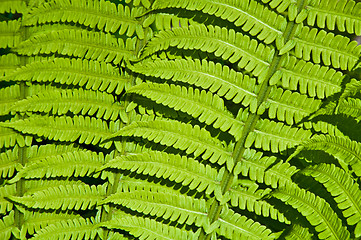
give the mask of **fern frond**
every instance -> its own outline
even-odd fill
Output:
[[[282,63],[283,67],[274,74],[270,81],[270,85],[278,83],[282,85],[282,87],[291,90],[298,90],[302,94],[307,94],[311,97],[316,97],[320,99],[333,95],[333,94],[341,91],[341,84],[344,76],[342,72],[334,70],[334,69],[304,61],[291,56],[283,58]]]
[[[13,104],[20,99],[20,89],[19,85],[11,85],[11,86],[4,88],[0,88],[0,115],[6,115],[10,113],[10,109]]]
[[[342,224],[341,220],[326,201],[313,193],[300,188],[294,184],[290,185],[285,185],[284,188],[281,188],[272,193],[272,196],[279,199],[289,205],[298,210],[309,222],[313,226],[318,233],[318,237],[321,239],[350,239],[350,234],[346,228]]]
[[[88,115],[114,121],[120,118],[124,121],[128,121],[124,108],[117,102],[115,100],[113,95],[98,91],[94,91],[79,89],[71,89],[73,90],[52,91],[48,91],[35,95],[29,97],[23,100],[19,101],[12,107],[12,111],[24,113],[25,112],[42,112],[60,115],[66,114],[69,111],[75,114]]]
[[[58,117],[46,116],[37,116],[33,115],[31,117],[7,123],[3,123],[4,126],[7,126],[23,133],[36,135],[38,136],[42,136],[49,139],[54,140],[70,142],[78,141],[79,143],[92,144],[97,144],[106,139],[111,133],[106,122],[99,119],[80,116],[69,117],[65,116]],[[110,147],[111,143],[99,144],[106,148]]]
[[[86,240],[95,239],[98,231],[94,219],[74,218],[76,219],[72,219],[66,220],[52,224],[38,231],[35,235],[31,240],[38,240],[59,239],[67,239],[82,240]]]
[[[20,146],[20,147],[29,146],[30,146],[32,139],[30,136],[24,136],[15,131],[14,130],[7,127],[4,127],[5,124],[10,124],[5,122],[6,123],[0,123],[0,148],[4,148],[3,147],[7,148],[14,147],[16,144]]]
[[[191,189],[195,189],[200,192],[205,191],[207,195],[214,192],[217,197],[221,195],[220,183],[223,175],[221,170],[219,173],[208,165],[205,165],[193,159],[163,152],[152,151],[138,154],[131,154],[123,156],[119,156],[106,163],[101,169],[112,168],[127,170],[139,174],[143,174],[158,177],[156,178],[168,179],[177,183],[181,183],[183,186],[187,186]]]
[[[10,214],[5,216],[0,219],[0,238],[3,239],[10,239],[11,237],[11,235],[13,235],[19,239],[20,231],[15,225],[15,222],[14,211],[11,211]]]
[[[12,20],[8,21],[1,21],[0,24],[0,48],[11,48],[16,46],[20,43],[21,39],[21,36],[19,32],[21,24],[19,20]]]
[[[112,135],[111,137],[124,136],[130,136],[141,137],[160,144],[173,147],[177,149],[184,150],[188,154],[193,154],[195,157],[200,156],[204,159],[217,164],[221,165],[225,163],[227,164],[228,169],[232,169],[234,164],[233,159],[229,151],[224,148],[219,140],[212,138],[209,132],[197,125],[186,124],[173,120],[157,120],[153,121],[135,122],[125,127],[118,132]]]
[[[316,28],[311,28],[304,26],[295,38],[296,43],[295,48],[295,53],[296,57],[309,61],[312,56],[312,61],[316,63],[321,63],[321,62],[327,66],[331,65],[335,68],[340,68],[343,70],[352,70],[355,65],[359,59],[361,52],[361,48],[356,41],[350,42],[350,38],[339,35],[321,30],[320,31]]]
[[[1,14],[6,13],[24,13],[28,11],[26,4],[26,1],[22,0],[1,0],[0,8],[0,12]],[[4,239],[6,239],[5,237]]]
[[[14,50],[19,54],[29,56],[39,54],[46,54],[57,53],[61,55],[71,56],[93,60],[107,62],[111,62],[118,65],[124,58],[128,60],[134,58],[135,41],[136,39],[127,38],[125,42],[120,38],[116,38],[110,34],[99,32],[93,32],[85,30],[63,29],[65,30],[52,31],[33,36],[19,44]]]
[[[180,194],[174,194],[158,192],[138,191],[133,191],[131,192],[119,192],[111,195],[102,202],[105,203],[111,203],[121,205],[134,211],[140,212],[148,215],[160,217],[171,221],[175,221],[180,224],[184,224],[190,225],[194,224],[199,227],[208,225],[207,210],[205,199],[198,199]]]
[[[143,83],[145,84],[140,84],[128,90],[127,93],[135,93],[149,98],[157,103],[173,108],[178,111],[184,112],[198,119],[198,120],[221,130],[229,132],[238,141],[240,137],[244,124],[243,122],[236,120],[232,114],[225,109],[224,102],[221,98],[211,93],[190,87],[182,87],[178,85],[174,85],[150,83]]]
[[[58,1],[46,2],[38,7],[33,9],[25,16],[23,21],[26,26],[48,23],[67,22],[77,23],[93,29],[95,28],[113,33],[117,32],[121,35],[125,34],[130,37],[136,32],[138,38],[143,39],[144,37],[144,31],[139,21],[135,18],[143,13],[143,9],[134,7],[130,9],[129,6],[124,6],[121,4],[115,4],[111,2],[103,0],[90,0],[85,2],[73,0],[56,0]]]
[[[109,63],[80,59],[54,58],[54,59],[39,61],[35,61],[19,68],[12,74],[4,79],[10,81],[21,81],[44,82],[52,82],[69,85],[75,85],[89,89],[103,91],[110,93],[115,92],[115,94],[120,94],[126,86],[130,85],[130,77],[128,74],[121,72]]]
[[[105,195],[106,190],[105,186],[91,186],[84,184],[71,184],[66,185],[62,185],[54,187],[50,187],[44,190],[39,191],[35,192],[30,195],[26,195],[22,197],[14,196],[7,196],[10,200],[30,208],[46,209],[51,209],[55,210],[60,209],[64,211],[67,210],[84,210],[93,208],[102,200]]]
[[[361,205],[359,200],[361,199],[361,191],[357,182],[355,182],[350,174],[332,164],[318,164],[320,165],[311,166],[301,171],[301,173],[307,176],[312,176],[317,181],[324,185],[328,192],[330,192],[333,198],[336,202],[338,206],[342,211],[343,215],[347,220],[347,223],[350,225],[361,224]]]
[[[253,0],[244,1],[228,0],[219,0],[215,1],[207,0],[201,0],[196,3],[191,0],[176,0],[171,2],[164,0],[156,0],[151,8],[156,9],[181,8],[193,11],[196,10],[207,14],[216,16],[234,23],[235,26],[242,26],[243,30],[263,41],[267,44],[272,43],[277,37],[282,35],[285,30],[287,22],[284,16],[277,14],[258,2]]]
[[[42,191],[47,189],[51,187],[58,187],[61,185],[86,185],[85,183],[81,181],[74,178],[63,179],[61,178],[57,178],[53,179],[26,179],[25,184],[25,190],[27,195],[30,195],[36,192]]]
[[[272,231],[264,226],[246,217],[236,213],[224,205],[220,214],[220,218],[216,221],[219,223],[219,227],[216,230],[217,233],[230,239],[275,239],[279,234],[272,233]]]
[[[242,160],[238,162],[234,170],[235,175],[241,174],[243,176],[248,177],[252,180],[256,181],[259,183],[263,183],[270,186],[275,189],[281,186],[283,186],[292,182],[291,178],[298,170],[295,166],[291,166],[288,162],[281,161],[277,162],[277,158],[273,156],[269,157],[266,156],[262,157],[262,153],[254,150],[246,149],[243,155]]]
[[[307,8],[307,24],[311,26],[315,26],[316,25],[320,28],[327,28],[334,31],[336,26],[339,31],[357,35],[357,36],[361,35],[361,17],[359,17],[361,13],[361,3],[351,0],[332,1],[324,0],[319,0],[315,1],[311,1]]]
[[[183,18],[178,16],[160,12],[154,15],[150,15],[143,23],[143,27],[145,27],[149,26],[154,23],[155,29],[158,31],[166,30],[170,30],[174,28],[175,27],[180,27],[200,24],[195,21],[191,19],[187,18]]]
[[[238,68],[243,68],[251,72],[256,76],[265,75],[267,71],[274,54],[274,49],[261,43],[259,43],[255,40],[238,32],[236,33],[233,29],[229,30],[228,29],[210,25],[206,27],[205,25],[193,26],[192,25],[187,28],[175,28],[171,30],[162,31],[150,40],[145,47],[142,54],[142,58],[146,57],[161,50],[165,50],[172,46],[181,49],[195,49],[214,54],[214,55],[232,63],[237,63]]]
[[[358,98],[348,98],[346,99],[340,99],[335,109],[335,114],[343,114],[350,117],[355,120],[360,121],[361,119],[361,100]]]
[[[350,165],[357,176],[361,176],[361,144],[348,138],[335,136],[323,135],[317,135],[301,144],[299,148],[296,150],[295,154],[303,150],[320,150],[325,152],[331,155],[337,159],[342,163],[345,163]]]
[[[14,184],[10,185],[5,185],[0,187],[0,214],[4,215],[6,213],[10,212],[13,208],[13,204],[6,199],[4,198],[8,196],[16,195],[16,185]]]
[[[236,207],[242,210],[246,210],[250,212],[253,212],[260,216],[269,217],[278,221],[283,222],[288,224],[292,223],[284,216],[284,214],[279,211],[274,206],[267,202],[261,199],[272,191],[268,187],[267,189],[247,188],[239,186],[234,186],[229,190],[230,198],[230,202],[233,207]]]
[[[75,151],[71,152],[62,154],[55,156],[50,156],[43,158],[38,157],[37,161],[32,161],[28,163],[21,169],[19,171],[16,176],[9,181],[9,182],[13,183],[21,179],[43,178],[44,177],[48,178],[55,177],[78,177],[91,176],[96,178],[99,177],[99,173],[95,173],[98,168],[104,164],[104,157],[102,153],[98,154],[94,152],[88,151]]]
[[[296,5],[296,0],[261,0],[262,2],[267,4],[270,7],[277,10],[277,12],[282,13],[286,11],[286,10],[290,10],[288,12],[290,12],[293,7],[296,7],[293,5]],[[292,17],[291,20],[293,20]],[[291,13],[287,13],[289,14]]]
[[[22,164],[18,163],[18,147],[16,146],[10,150],[0,153],[0,178],[3,179],[12,177],[14,175],[15,171],[20,169],[21,165]]]
[[[256,84],[256,79],[235,71],[227,66],[223,66],[219,63],[215,63],[211,61],[186,59],[176,59],[173,61],[157,59],[153,61],[142,61],[132,65],[127,65],[131,70],[148,76],[158,77],[176,82],[177,81],[191,84],[208,90],[236,103],[241,103],[246,107],[250,106],[251,111],[255,111],[257,103],[257,93],[259,88]]]
[[[275,119],[276,118],[280,121],[284,121],[288,124],[292,125],[301,121],[305,117],[316,111],[320,106],[322,102],[319,100],[307,97],[307,95],[302,95],[296,92],[292,92],[281,88],[272,88],[268,98],[265,104],[268,108],[268,114],[271,119]]]
[[[344,91],[343,91],[341,96],[340,99],[344,99],[350,96],[353,96],[361,91],[361,81],[358,80],[353,78],[351,81],[346,84]],[[360,66],[358,65],[354,68],[359,69]]]
[[[246,140],[245,147],[250,147],[253,143],[256,148],[260,148],[266,151],[271,151],[275,153],[283,151],[287,149],[295,146],[302,142],[303,140],[308,139],[311,135],[311,131],[298,128],[294,128],[290,126],[284,124],[280,122],[271,121],[267,119],[259,120],[255,126],[255,130],[248,135]]]
[[[65,220],[79,218],[79,216],[74,214],[68,213],[59,213],[35,212],[24,210],[24,222],[21,228],[20,235],[20,239],[26,239],[27,234],[33,235],[42,229],[48,226]]]
[[[127,215],[102,223],[101,222],[101,226],[112,229],[127,231],[132,235],[140,239],[153,239],[166,240],[171,239],[178,240],[176,239],[183,240],[185,239],[194,240],[198,239],[199,232],[196,233],[177,228],[157,221],[153,219],[137,217],[135,216],[125,216]]]
[[[307,228],[305,228],[297,224],[293,224],[291,229],[287,234],[285,237],[286,240],[309,240],[313,239],[313,234],[310,233]]]
[[[6,76],[10,74],[15,71],[15,69],[19,67],[20,65],[20,57],[12,53],[11,53],[4,55],[0,56],[0,74],[1,80],[3,80],[3,76]]]

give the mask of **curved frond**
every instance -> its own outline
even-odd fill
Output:
[[[78,141],[80,143],[91,144],[97,144],[106,139],[111,133],[106,122],[99,119],[80,116],[69,117],[65,116],[58,117],[46,116],[37,116],[33,115],[31,117],[7,123],[3,123],[4,126],[7,126],[23,133],[46,137],[46,138],[54,140],[70,142]],[[108,149],[110,147],[111,143],[100,144]]]
[[[230,239],[275,239],[279,234],[272,233],[272,231],[264,226],[246,217],[236,213],[229,209],[224,205],[220,214],[220,218],[216,222],[220,225],[216,230],[217,233]]]
[[[0,214],[4,215],[5,214],[9,212],[13,209],[13,203],[12,203],[5,198],[8,196],[16,195],[16,185],[14,184],[10,185],[5,185],[0,187]]]
[[[154,120],[156,121],[135,122],[125,127],[118,132],[112,135],[111,137],[124,136],[130,136],[141,137],[160,144],[173,147],[177,149],[184,150],[188,154],[193,154],[195,157],[200,156],[204,159],[217,164],[221,165],[225,163],[227,164],[228,169],[232,169],[234,163],[231,154],[224,148],[219,140],[212,138],[209,132],[197,125],[186,124],[173,120]]]
[[[103,92],[79,89],[72,89],[70,90],[65,90],[59,91],[59,90],[43,92],[39,94],[31,96],[14,104],[11,109],[12,111],[24,113],[25,112],[42,112],[63,115],[69,111],[75,114],[88,115],[107,120],[112,120],[114,121],[121,117],[123,122],[128,120],[124,109],[119,102],[115,101],[114,96]]]
[[[130,9],[128,5],[124,7],[122,4],[115,4],[109,1],[101,0],[75,1],[77,0],[59,0],[55,1],[47,2],[33,9],[25,16],[23,21],[26,26],[46,23],[67,22],[77,23],[94,29],[95,28],[113,33],[117,32],[121,35],[125,34],[130,37],[136,32],[137,36],[142,40],[144,36],[144,31],[140,23],[136,19],[136,17],[141,15],[143,11],[142,8],[135,8]]]
[[[246,149],[243,155],[242,160],[238,162],[234,170],[235,174],[240,174],[260,183],[263,183],[270,186],[275,189],[279,187],[287,184],[292,182],[291,178],[298,170],[295,166],[291,166],[288,162],[278,161],[277,163],[277,158],[273,156],[272,157],[262,156],[262,152],[257,152],[254,150]]]
[[[0,115],[6,115],[10,113],[10,109],[13,104],[20,99],[20,89],[19,85],[11,85],[11,86],[4,88],[0,88]]]
[[[340,68],[343,70],[352,70],[355,65],[359,59],[361,55],[361,48],[356,41],[350,42],[350,38],[346,37],[322,30],[319,31],[317,28],[311,28],[304,26],[295,38],[296,43],[295,48],[295,53],[296,57],[301,58],[307,61],[311,60],[316,63],[321,63],[321,62],[327,66],[331,65],[335,68]]]
[[[23,168],[19,170],[16,176],[8,182],[14,183],[22,178],[26,179],[39,178],[47,177],[45,178],[56,177],[82,177],[86,176],[99,177],[99,173],[95,174],[96,170],[104,164],[104,157],[102,153],[98,154],[94,152],[88,151],[74,151],[53,156],[49,156],[42,158],[38,157],[37,161],[32,161],[26,164]]]
[[[199,227],[209,225],[207,215],[207,209],[205,199],[198,199],[180,194],[175,194],[159,192],[137,191],[133,191],[131,192],[119,192],[109,196],[102,203],[111,203],[121,205],[134,211],[153,216],[161,217],[164,219],[168,219],[171,221],[175,221],[180,224],[185,224],[190,225],[194,224]]]
[[[320,106],[322,102],[316,99],[307,97],[307,95],[302,95],[297,92],[293,92],[279,88],[272,88],[268,98],[265,104],[268,108],[268,113],[270,118],[273,119],[277,118],[279,121],[283,121],[291,125],[295,123],[299,123],[304,117],[308,116],[316,111]]]
[[[14,211],[11,211],[10,214],[5,216],[0,219],[0,238],[3,239],[10,239],[12,234],[16,237],[18,238],[19,236],[20,230],[15,226],[15,222]]]
[[[36,235],[30,240],[38,240],[59,239],[65,239],[84,240],[88,240],[95,239],[98,231],[94,219],[75,218],[71,219],[62,221],[50,225],[38,231]]]
[[[270,64],[270,59],[272,59],[274,54],[274,49],[268,46],[266,46],[249,37],[238,32],[236,33],[233,29],[229,30],[228,29],[210,25],[206,27],[205,25],[193,26],[192,25],[187,28],[175,28],[171,30],[162,31],[149,41],[145,47],[142,54],[143,58],[161,50],[165,50],[171,47],[175,47],[183,49],[195,49],[214,54],[214,55],[232,63],[237,63],[238,68],[243,68],[251,72],[256,76],[265,75]]]
[[[343,114],[347,116],[351,117],[356,120],[359,121],[361,120],[361,99],[357,98],[349,98],[345,99],[340,99],[335,109],[335,114]]]
[[[272,193],[272,196],[279,199],[299,211],[309,222],[313,226],[318,233],[318,237],[321,239],[350,239],[350,234],[346,228],[342,224],[341,220],[326,201],[313,193],[300,188],[294,184],[290,185],[285,185],[284,188],[281,188]]]
[[[155,102],[174,109],[180,111],[187,113],[200,121],[219,129],[230,133],[238,142],[242,131],[244,123],[235,119],[233,115],[225,109],[224,102],[218,95],[214,95],[210,92],[202,91],[196,88],[174,85],[150,83],[143,83],[129,89],[127,93],[135,93],[149,98]]]
[[[315,26],[316,25],[321,28],[327,28],[331,30],[335,30],[335,26],[340,32],[346,32],[357,35],[357,36],[361,35],[361,3],[353,0],[341,0],[337,1],[319,0],[311,1],[307,8],[307,24],[311,26]]]
[[[32,56],[30,55],[56,53],[62,55],[78,57],[87,59],[113,63],[118,64],[124,59],[128,60],[134,58],[135,41],[136,39],[127,38],[125,42],[120,38],[116,38],[110,34],[99,32],[93,32],[85,30],[65,29],[63,30],[51,31],[36,35],[24,41],[15,48],[15,50],[18,54]]]
[[[240,186],[234,186],[229,190],[230,196],[230,202],[233,207],[236,207],[242,210],[246,210],[250,212],[253,212],[260,216],[269,217],[276,220],[280,222],[284,222],[288,224],[292,223],[284,216],[284,214],[279,211],[274,206],[267,202],[261,199],[272,191],[268,188],[266,189],[248,188]]]
[[[349,225],[360,224],[361,220],[361,205],[360,201],[361,197],[361,191],[357,182],[355,182],[350,174],[332,164],[321,164],[319,165],[311,166],[301,171],[301,173],[308,176],[312,176],[316,180],[324,185],[328,192],[330,192],[333,198],[336,202],[338,206],[341,210]]]
[[[156,178],[168,179],[177,183],[181,183],[182,185],[187,186],[191,189],[195,189],[200,192],[205,191],[207,195],[215,192],[215,196],[220,196],[221,192],[220,183],[222,179],[222,171],[217,172],[216,170],[193,159],[178,155],[170,154],[163,152],[152,151],[138,154],[131,154],[123,156],[119,156],[106,163],[101,169],[112,168],[127,170],[139,174],[143,174],[158,177]]]
[[[357,176],[361,176],[361,143],[356,142],[344,137],[333,136],[325,135],[319,135],[312,137],[310,140],[303,142],[294,154],[296,154],[303,150],[320,150],[325,152],[331,155],[337,159],[342,162],[350,165]]]
[[[10,150],[0,153],[0,178],[2,178],[3,179],[12,177],[14,175],[15,171],[20,169],[21,165],[18,161],[19,156],[17,155],[19,154],[17,145]]]
[[[84,210],[93,208],[104,198],[106,190],[105,186],[91,186],[84,184],[69,184],[67,185],[62,185],[54,187],[49,187],[46,189],[34,192],[30,195],[24,195],[23,197],[13,196],[8,196],[9,199],[19,204],[25,205],[26,207],[30,208],[47,209],[45,210],[51,209],[55,210],[59,209],[63,210]]]
[[[0,76],[2,81],[4,77],[2,76],[7,76],[13,72],[17,68],[20,66],[20,57],[12,53],[8,53],[10,54],[2,55],[0,57]]]
[[[291,229],[287,234],[285,237],[286,240],[309,240],[313,239],[313,234],[310,233],[307,228],[305,228],[297,224],[293,224]]]
[[[270,81],[270,84],[274,84],[278,83],[282,85],[282,87],[291,90],[298,90],[302,94],[307,94],[311,97],[316,97],[320,99],[330,96],[333,94],[341,91],[341,84],[344,76],[342,72],[334,70],[333,68],[330,68],[302,60],[300,60],[294,57],[285,57],[282,62],[283,67],[274,74]]]
[[[260,148],[266,151],[271,151],[275,153],[283,151],[287,149],[295,146],[302,142],[303,140],[308,139],[311,135],[311,131],[293,127],[284,124],[280,122],[271,121],[267,119],[262,120],[258,121],[253,132],[248,135],[246,141],[245,146],[250,147],[253,143],[256,148]]]
[[[202,0],[195,2],[191,0],[176,0],[172,1],[160,0],[156,0],[151,8],[156,9],[181,8],[193,11],[196,10],[210,15],[214,15],[220,18],[233,22],[235,26],[242,26],[243,30],[263,41],[267,44],[271,43],[285,31],[287,23],[285,17],[277,14],[258,2],[253,0],[244,1],[228,0]]]
[[[102,226],[111,229],[119,229],[127,231],[132,235],[140,239],[153,239],[166,240],[171,239],[178,240],[197,240],[198,238],[199,232],[196,233],[189,231],[177,228],[157,221],[153,219],[137,217],[135,216],[127,216],[125,215],[100,224]]]
[[[91,60],[79,59],[56,58],[42,61],[35,61],[19,68],[14,72],[6,77],[5,80],[10,81],[20,81],[45,82],[52,82],[69,85],[74,85],[94,90],[105,91],[109,93],[115,92],[115,94],[120,94],[124,88],[130,85],[130,75],[120,71],[110,64],[109,63],[93,61]]]
[[[10,124],[7,122],[3,123],[2,121],[0,124],[0,148],[4,148],[3,147],[7,148],[14,147],[16,144],[22,147],[31,145],[32,137],[28,136],[24,136],[20,134],[12,129],[4,126],[7,124]]]
[[[0,24],[0,48],[11,48],[16,46],[20,43],[21,39],[21,36],[19,32],[21,24],[21,22],[17,20],[12,20],[10,21],[1,21]],[[2,1],[1,4],[3,4]]]
[[[250,106],[251,111],[255,111],[257,103],[257,93],[259,88],[256,84],[256,79],[235,71],[227,66],[223,66],[219,63],[203,60],[201,61],[197,59],[176,59],[172,61],[168,60],[162,60],[158,59],[153,61],[142,61],[132,65],[127,65],[131,70],[148,76],[158,77],[177,82],[177,81],[191,84],[208,90],[236,103],[242,103],[245,107]]]
[[[28,10],[26,5],[26,1],[22,0],[1,0],[0,9],[0,13],[24,13]],[[5,237],[4,239],[6,239]]]

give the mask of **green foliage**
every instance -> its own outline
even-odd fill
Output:
[[[360,47],[353,38],[361,33],[361,3],[355,0],[121,0],[0,0],[0,239],[180,239],[220,240],[247,239],[359,239],[361,235],[361,144],[359,122],[361,118]]]

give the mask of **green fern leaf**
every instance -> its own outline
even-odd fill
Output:
[[[14,211],[13,211],[9,213],[11,214],[5,216],[0,219],[0,238],[3,239],[10,239],[12,235],[18,238],[20,233],[19,229],[15,226],[15,222]]]
[[[1,116],[6,115],[10,113],[10,106],[20,99],[20,89],[19,85],[13,85],[8,87],[0,89],[0,114]]]
[[[31,56],[32,55],[57,53],[61,55],[71,56],[100,61],[111,62],[118,65],[124,58],[128,60],[134,57],[135,42],[136,38],[132,39],[128,38],[125,42],[120,38],[115,38],[113,35],[99,32],[93,32],[84,30],[64,29],[66,30],[53,31],[47,32],[31,37],[20,44],[15,49],[18,54]]]
[[[17,68],[20,66],[20,57],[12,53],[11,53],[4,55],[0,56],[0,74],[1,80],[3,80],[3,76],[6,76],[12,73]]]
[[[357,98],[349,98],[345,99],[340,99],[340,101],[338,103],[336,108],[334,109],[336,114],[343,114],[350,117],[355,120],[360,121],[361,119],[361,100]]]
[[[234,164],[233,159],[229,152],[224,148],[219,140],[212,138],[209,132],[197,125],[193,126],[190,124],[186,124],[173,120],[154,120],[156,121],[135,122],[125,127],[111,136],[113,138],[119,136],[133,136],[145,138],[156,143],[177,148],[175,149],[185,150],[187,154],[193,154],[195,157],[200,156],[204,159],[220,165],[226,163],[228,169],[232,169]]]
[[[25,112],[40,112],[51,113],[59,115],[65,114],[69,111],[75,114],[89,115],[98,118],[102,118],[106,120],[116,120],[120,117],[124,121],[128,121],[124,108],[119,103],[115,102],[113,95],[102,92],[79,89],[71,89],[73,90],[52,91],[48,91],[35,95],[30,96],[26,99],[19,101],[12,107],[12,111],[24,113]]]
[[[40,230],[31,240],[38,240],[59,239],[67,239],[82,240],[86,240],[95,239],[98,231],[95,224],[93,219],[76,218],[78,219],[71,219],[62,221],[48,226]]]
[[[176,239],[183,240],[185,239],[190,240],[194,240],[198,239],[199,232],[195,233],[170,226],[166,224],[148,218],[144,218],[132,216],[121,216],[121,217],[111,220],[107,222],[101,223],[101,226],[112,229],[121,229],[127,231],[132,235],[140,239],[155,239],[164,240],[171,239],[178,240]]]
[[[19,33],[21,23],[17,20],[14,20],[10,21],[4,21],[0,22],[0,48],[5,48],[9,47],[10,48],[15,47],[19,44],[21,39],[21,35]]]
[[[239,140],[243,127],[244,123],[241,122],[235,119],[232,114],[226,111],[223,100],[216,95],[205,91],[200,91],[197,89],[182,87],[178,85],[159,84],[151,83],[144,83],[136,86],[128,90],[128,93],[135,93],[147,97],[156,102],[174,109],[187,113],[202,122],[228,132],[235,137],[236,141]]]
[[[316,1],[311,1],[307,8],[307,24],[311,26],[315,26],[316,25],[321,28],[327,28],[331,30],[334,30],[336,26],[339,31],[343,32],[347,32],[351,34],[361,35],[361,18],[359,17],[361,13],[361,4],[355,1],[351,0],[332,1],[324,0],[318,0]]]
[[[291,90],[298,90],[302,94],[307,94],[311,97],[316,97],[322,99],[330,96],[336,93],[341,91],[341,84],[344,76],[342,72],[337,71],[332,68],[329,68],[324,66],[318,65],[291,57],[285,57],[282,61],[282,69],[278,70],[277,74],[274,74],[270,81],[270,84],[280,83],[283,88]]]
[[[241,103],[246,107],[250,106],[251,111],[254,112],[256,108],[258,87],[255,79],[222,65],[219,63],[204,60],[200,61],[196,59],[194,60],[176,59],[173,61],[157,59],[153,61],[142,61],[133,65],[127,65],[131,70],[148,76],[158,77],[169,80],[189,83],[210,91],[224,97],[228,100],[231,100],[235,103]]]
[[[260,239],[274,239],[280,234],[275,234],[269,229],[262,225],[257,222],[255,222],[251,219],[236,213],[224,206],[220,215],[219,221],[218,219],[219,227],[215,230],[218,234],[226,237],[229,239],[255,239],[253,240]]]
[[[0,187],[0,214],[4,214],[3,215],[13,210],[13,204],[6,199],[5,197],[13,195],[17,194],[16,193],[16,185],[14,184],[10,185],[5,185]]]
[[[70,184],[68,185],[62,185],[54,187],[50,187],[44,190],[39,191],[35,192],[30,195],[26,195],[22,197],[12,196],[7,196],[10,200],[23,205],[30,208],[49,209],[58,210],[56,209],[67,210],[82,210],[91,209],[95,207],[95,205],[101,201],[105,195],[106,190],[105,186],[91,186],[84,184]]]
[[[237,63],[238,68],[243,68],[253,73],[255,76],[266,75],[270,64],[270,59],[272,59],[274,54],[274,49],[257,42],[249,37],[233,30],[229,30],[215,26],[210,25],[206,27],[205,25],[193,26],[192,25],[187,28],[174,28],[173,30],[163,31],[156,35],[145,47],[143,51],[142,58],[143,58],[161,50],[167,49],[170,47],[175,47],[185,49],[195,49],[210,53],[214,53],[214,55],[232,63]]]
[[[199,227],[209,225],[209,221],[207,217],[207,209],[205,200],[201,199],[197,199],[179,194],[174,194],[158,192],[138,191],[133,191],[131,192],[119,192],[109,196],[103,203],[111,203],[123,206],[132,210],[153,216],[161,217],[164,219],[168,219],[171,221],[175,221],[180,224],[185,224],[190,225],[194,224]]]
[[[24,136],[13,130],[7,127],[5,127],[3,126],[10,123],[0,123],[0,148],[4,148],[3,147],[7,148],[14,147],[16,144],[20,146],[21,147],[28,146],[31,144],[32,138],[28,136]]]
[[[310,233],[307,228],[305,228],[297,224],[293,224],[291,229],[287,234],[285,237],[286,240],[309,240],[313,239],[313,234]]]
[[[272,43],[277,37],[282,35],[285,30],[287,23],[285,18],[268,9],[263,5],[253,0],[244,1],[226,0],[218,0],[216,1],[204,0],[196,2],[189,0],[176,0],[171,2],[163,0],[156,0],[152,7],[154,9],[181,8],[193,11],[196,10],[208,14],[216,16],[234,23],[235,26],[242,26],[243,30],[248,32],[253,36],[257,36],[258,39],[262,40],[267,44]]]
[[[193,159],[179,156],[180,155],[169,154],[162,152],[151,151],[151,152],[142,153],[123,156],[119,156],[104,165],[101,169],[110,168],[115,168],[143,174],[158,177],[156,178],[168,179],[177,183],[181,183],[182,185],[187,186],[191,189],[195,189],[200,192],[204,192],[209,195],[214,192],[218,198],[221,194],[220,182],[222,179],[222,171],[217,172],[216,170]]]
[[[6,13],[25,13],[27,10],[26,1],[20,0],[1,0],[0,8],[0,12],[1,14]],[[4,239],[6,239],[5,237]]]
[[[316,180],[324,185],[328,192],[330,192],[336,202],[338,206],[341,210],[349,225],[353,225],[361,223],[361,205],[359,201],[361,198],[361,191],[358,184],[353,180],[352,176],[343,170],[331,164],[321,164],[319,165],[311,166],[301,171],[301,173],[305,175],[314,177]]]
[[[294,184],[290,185],[285,185],[285,187],[281,189],[276,190],[272,195],[273,197],[277,198],[296,209],[304,216],[315,229],[318,233],[318,237],[321,239],[337,239],[341,240],[346,239],[350,239],[350,234],[346,228],[342,224],[341,220],[326,201],[318,196],[310,192],[300,188]]]
[[[99,119],[80,116],[68,117],[32,116],[32,117],[8,123],[3,123],[4,126],[7,126],[22,132],[39,136],[43,136],[49,139],[72,142],[77,140],[80,143],[93,144],[97,144],[108,137],[111,133],[107,124],[107,123]],[[110,147],[111,143],[100,144],[106,148]]]
[[[290,165],[289,163],[281,161],[277,161],[277,158],[273,156],[269,157],[266,156],[262,157],[262,153],[254,150],[246,149],[243,155],[242,160],[238,162],[234,170],[235,174],[240,174],[243,176],[248,177],[252,180],[256,181],[259,183],[263,183],[276,189],[277,187],[283,186],[292,182],[291,177],[299,170],[295,167]]]
[[[320,150],[325,152],[333,156],[337,159],[342,163],[345,163],[350,165],[357,176],[361,176],[361,144],[357,142],[344,137],[333,136],[323,135],[313,136],[310,140],[304,142],[297,150],[295,154],[303,150]]]
[[[129,6],[124,6],[120,4],[117,5],[111,2],[102,0],[92,0],[84,2],[73,0],[56,0],[58,1],[47,2],[36,8],[31,10],[25,17],[23,20],[26,26],[48,23],[65,22],[71,22],[84,25],[93,29],[95,28],[108,32],[113,33],[117,32],[121,35],[125,34],[130,37],[136,32],[138,37],[143,40],[144,36],[144,31],[141,25],[136,19],[136,17],[141,15],[143,11],[142,8],[133,8],[130,10]]]
[[[76,59],[56,58],[42,61],[35,61],[22,67],[17,69],[13,74],[7,76],[4,80],[11,81],[20,81],[45,82],[52,82],[68,85],[75,85],[89,89],[103,91],[110,93],[115,92],[115,94],[120,94],[126,86],[130,85],[130,77],[128,74],[120,72],[108,63],[82,59]]]
[[[303,27],[298,35],[295,39],[296,43],[295,49],[295,53],[296,57],[309,61],[312,56],[312,61],[316,63],[322,63],[327,66],[331,65],[335,68],[340,68],[343,70],[352,70],[359,58],[361,54],[361,46],[358,45],[356,41],[350,42],[350,38],[339,35],[336,35],[330,32],[329,33],[323,30],[320,31],[316,28]]]
[[[21,166],[18,162],[18,154],[19,154],[17,145],[13,149],[0,153],[0,178],[4,179],[6,178],[10,178],[14,175],[15,171],[17,171],[19,170]]]

